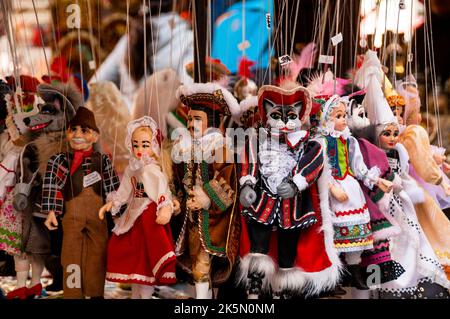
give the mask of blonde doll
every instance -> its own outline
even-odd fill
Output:
[[[125,170],[121,184],[118,190],[108,196],[107,203],[99,210],[99,218],[103,219],[106,211],[110,211],[115,218],[115,225],[112,236],[108,244],[107,256],[107,280],[122,283],[130,283],[132,287],[132,299],[147,299],[152,297],[154,285],[171,284],[176,283],[175,270],[176,259],[173,242],[169,224],[174,209],[172,197],[169,187],[170,168],[170,157],[165,158],[165,153],[161,151],[161,134],[154,120],[150,117],[145,116],[128,123],[127,130],[126,145],[131,154],[129,164]],[[117,218],[121,206],[127,203],[127,209],[121,216]]]

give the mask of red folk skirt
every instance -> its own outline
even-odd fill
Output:
[[[124,283],[132,283],[150,285],[159,285],[172,284],[176,283],[175,269],[176,259],[173,240],[169,224],[163,226],[156,223],[156,203],[152,202],[137,219],[131,229],[126,233],[119,235],[113,234],[108,243],[107,254],[107,272],[106,279],[110,281]]]

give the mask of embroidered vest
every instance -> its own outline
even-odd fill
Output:
[[[71,177],[69,172],[63,190],[63,196],[65,201],[68,201],[77,196],[82,192],[83,188],[83,182],[84,174],[83,165],[80,165]],[[94,152],[91,156],[91,163],[90,168],[91,172],[97,171],[102,176],[102,155],[98,152]],[[96,194],[103,197],[102,180],[101,180],[90,186],[94,189]]]
[[[348,140],[333,137],[329,136],[326,136],[327,148],[327,153],[329,160],[329,162],[332,167],[331,169],[333,177],[336,179],[344,179],[347,174],[354,176],[349,163],[348,152]]]

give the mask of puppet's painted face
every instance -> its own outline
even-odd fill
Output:
[[[207,129],[208,127],[208,120],[207,115],[204,111],[198,110],[189,110],[188,115],[187,123],[187,127],[192,137],[197,138],[201,137]]]
[[[343,103],[339,103],[339,105],[333,108],[330,115],[330,121],[334,121],[334,129],[337,131],[343,131],[345,130],[347,126],[346,109],[345,105]]]
[[[132,147],[133,153],[136,158],[140,159],[145,156],[154,157],[154,153],[152,147],[152,130],[148,127],[140,127],[133,132],[132,137]]]
[[[78,125],[79,126],[74,126],[69,128],[66,133],[66,137],[68,141],[71,148],[76,151],[87,151],[92,148],[93,144],[97,142],[99,136],[97,132],[87,127],[83,127]]]
[[[265,109],[267,116],[267,123],[268,128],[276,130],[280,132],[287,133],[295,131],[300,130],[302,124],[300,118],[300,112],[302,108],[303,104],[301,101],[291,105],[278,105],[266,98],[263,101],[263,105]]]
[[[393,149],[398,141],[399,131],[399,130],[398,126],[394,125],[389,125],[380,133],[379,138],[379,143],[381,148],[385,150],[389,150]]]

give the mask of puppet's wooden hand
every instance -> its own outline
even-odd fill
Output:
[[[161,225],[165,225],[168,224],[171,218],[172,214],[172,207],[169,206],[171,205],[167,205],[160,208],[157,213],[156,223]]]
[[[296,188],[295,184],[287,182],[282,182],[277,188],[277,194],[283,198],[284,199],[288,199],[294,197],[296,193]]]
[[[385,193],[389,193],[393,188],[393,183],[387,180],[380,178],[379,177],[377,184],[378,187]]]
[[[111,210],[113,206],[113,202],[111,201],[112,202],[108,202],[100,208],[99,213],[99,219],[102,220],[103,220],[106,212]]]
[[[248,185],[246,185],[241,189],[240,196],[240,203],[246,208],[251,206],[256,200],[257,195],[252,186]]]
[[[50,211],[47,216],[46,220],[44,223],[46,227],[50,230],[56,230],[58,225],[58,223],[55,212],[54,211]]]
[[[330,192],[333,197],[338,201],[340,202],[344,202],[348,200],[348,196],[344,190],[340,187],[336,185],[331,185],[330,188]]]

